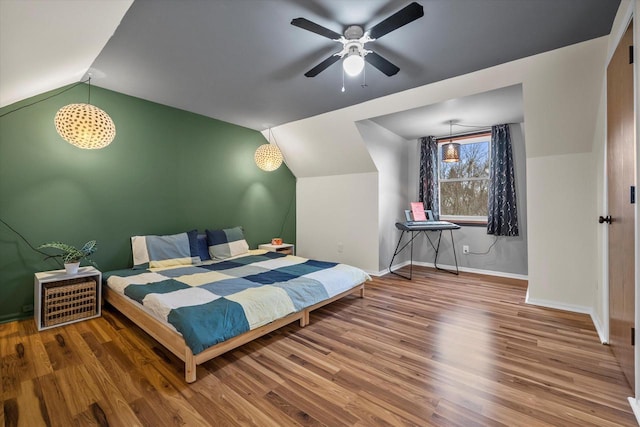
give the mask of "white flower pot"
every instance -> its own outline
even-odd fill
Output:
[[[64,264],[66,272],[66,274],[70,275],[74,275],[78,273],[80,262],[76,262],[74,263],[66,263]]]

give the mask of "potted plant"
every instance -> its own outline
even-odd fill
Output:
[[[55,255],[51,255],[47,258],[54,257],[60,257],[63,261],[67,274],[74,275],[72,274],[77,274],[80,263],[82,259],[87,259],[88,262],[95,266],[97,265],[88,257],[97,250],[97,243],[94,239],[84,244],[82,248],[78,249],[73,246],[59,242],[53,242],[42,244],[38,249],[51,248],[62,251],[62,254]]]

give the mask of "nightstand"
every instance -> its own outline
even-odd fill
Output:
[[[266,244],[262,244],[257,248],[264,250],[275,252],[288,255],[295,255],[295,245],[286,243],[280,245]]]
[[[77,274],[68,275],[65,270],[59,270],[35,273],[34,284],[34,316],[38,330],[42,330],[101,316],[101,289],[102,273],[93,267],[80,267]]]

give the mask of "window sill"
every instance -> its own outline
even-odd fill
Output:
[[[461,220],[451,219],[441,218],[441,220],[446,221],[462,226],[484,227],[488,226],[487,225],[487,221],[477,220],[479,221],[469,220]]]

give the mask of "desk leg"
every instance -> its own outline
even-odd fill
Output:
[[[412,263],[413,255],[413,244],[414,236],[415,238],[414,232],[411,232],[412,237],[411,241],[410,256],[410,269],[409,280],[412,280],[412,273],[413,261]]]
[[[435,249],[435,257],[434,264],[435,268],[439,270],[448,272],[452,274],[459,275],[459,270],[457,261],[457,257],[455,249],[455,245],[453,237],[452,231],[450,228],[450,234],[456,269],[454,273],[454,271],[438,267],[437,262],[442,234],[442,230],[439,230],[439,233],[437,245]]]
[[[403,230],[400,237],[389,266],[389,272],[405,279],[412,280],[412,268],[413,246],[413,240],[416,237],[412,231],[411,235],[411,240],[404,245],[405,246],[400,247],[405,231]],[[393,262],[396,256],[410,244],[411,246],[410,271],[410,275],[408,276],[403,275],[392,270]]]
[[[451,228],[450,230],[450,234],[452,245],[452,249],[453,251],[456,268],[456,275],[459,275],[459,270],[458,265],[456,252],[455,248],[455,244]]]
[[[439,230],[437,245],[435,249],[434,267],[439,270],[443,270],[442,268],[438,267],[437,263],[442,234],[442,230]],[[434,245],[432,244],[431,244],[432,246]]]
[[[391,268],[393,264],[393,262],[395,258],[400,251],[398,249],[401,243],[402,239],[404,235],[404,231],[402,231],[393,255],[389,265],[389,271],[392,272]]]

